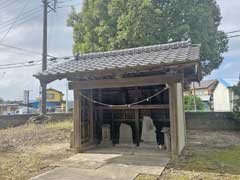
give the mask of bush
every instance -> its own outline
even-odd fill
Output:
[[[191,111],[195,110],[194,103],[194,99],[195,97],[196,105],[196,110],[198,110],[203,111],[204,109],[204,104],[203,102],[199,97],[195,96],[196,97],[192,96],[185,96],[184,99],[184,104],[185,110],[190,111]]]

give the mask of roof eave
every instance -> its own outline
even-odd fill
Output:
[[[94,72],[95,75],[101,75],[106,74],[117,73],[121,72],[123,74],[126,72],[130,72],[145,71],[152,70],[153,71],[157,69],[161,69],[174,68],[177,66],[183,66],[184,68],[184,65],[192,65],[195,69],[196,67],[196,74],[194,78],[193,79],[197,81],[200,81],[202,77],[201,66],[200,60],[198,59],[199,60],[194,60],[183,62],[173,63],[169,64],[153,65],[153,64],[146,66],[128,67],[112,69],[96,70],[81,72],[69,72],[63,73],[51,74],[45,75],[40,73],[40,74],[33,75],[34,77],[38,79],[42,82],[47,83],[53,82],[55,80],[59,80],[67,78],[67,79],[72,76],[75,76],[76,74],[80,76],[88,76]]]

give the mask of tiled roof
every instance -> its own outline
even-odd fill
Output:
[[[154,65],[158,65],[175,64],[191,62],[199,60],[200,45],[192,45],[190,41],[184,41],[180,42],[149,46],[134,48],[129,49],[95,53],[83,54],[79,55],[78,60],[74,59],[51,67],[45,71],[36,75],[36,77],[54,75],[62,75],[68,73],[99,71],[120,69],[121,68],[145,66]]]
[[[191,83],[190,88],[191,89],[195,88],[196,89],[203,89],[208,88],[212,85],[216,85],[217,84],[217,80],[213,79],[214,80],[204,80],[200,82],[201,83],[195,82]]]

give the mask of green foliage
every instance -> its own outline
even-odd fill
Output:
[[[0,99],[0,104],[3,104],[4,102],[4,101],[1,97]]]
[[[233,89],[235,99],[234,102],[234,110],[233,108],[235,118],[239,120],[240,120],[240,79],[238,85],[234,86]]]
[[[184,99],[184,104],[185,110],[190,111],[195,110],[194,106],[194,96],[185,96]],[[197,109],[196,110],[203,111],[204,109],[204,104],[200,98],[195,96],[196,106]]]
[[[166,43],[170,41],[178,41],[191,38],[193,43],[202,44],[201,53],[201,59],[204,71],[207,74],[220,65],[223,59],[222,53],[227,51],[227,45],[228,41],[224,32],[217,30],[220,24],[221,18],[220,10],[215,0],[142,0],[85,0],[83,6],[82,11],[78,13],[74,8],[68,18],[68,26],[73,27],[74,44],[73,49],[73,53],[85,53],[135,47],[155,44]]]

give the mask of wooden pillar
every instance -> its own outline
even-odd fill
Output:
[[[74,90],[74,137],[73,135],[74,139],[74,147],[78,153],[81,152],[82,144],[81,129],[82,123],[81,116],[82,118],[81,113],[81,100],[80,91],[78,90]]]
[[[177,85],[172,83],[167,85],[169,85],[169,102],[170,120],[170,124],[171,142],[171,155],[174,160],[177,157],[178,153],[178,146],[177,129],[177,99],[176,95],[177,95],[176,91],[177,89]]]
[[[135,128],[136,128],[135,130],[136,134],[137,146],[139,146],[140,142],[140,124],[139,126],[140,122],[139,113],[139,109],[136,109],[135,112]],[[137,86],[135,89],[136,92],[135,101],[138,101],[139,99],[139,90]]]
[[[185,120],[184,105],[183,90],[182,83],[177,83],[177,128],[178,146],[178,153],[179,155],[182,151],[185,145],[186,141],[186,133]]]
[[[90,143],[91,145],[94,141],[94,129],[93,131],[94,127],[93,122],[94,116],[93,118],[94,114],[94,106],[93,102],[88,101],[89,105],[89,129],[90,139]],[[89,97],[92,101],[93,99],[93,90],[89,90]]]
[[[135,110],[135,125],[136,131],[135,129],[136,134],[137,146],[139,146],[140,142],[140,133],[139,118],[139,110],[137,110],[139,109]]]
[[[85,149],[86,144],[88,136],[87,137],[86,130],[88,133],[87,125],[88,127],[88,115],[86,118],[86,111],[88,111],[88,103],[86,99],[85,98],[81,98],[81,139],[82,143],[81,145],[81,149]],[[87,90],[80,90],[80,93],[84,95],[84,96],[88,96],[87,94]]]
[[[97,124],[98,124],[97,128],[100,128],[96,131],[98,132],[98,136],[100,136],[101,138],[102,134],[102,130],[103,116],[103,111],[101,108],[98,113],[100,113],[98,115]],[[99,89],[98,92],[98,101],[101,102],[102,102],[102,89]],[[101,142],[102,138],[99,139],[101,141],[97,143],[100,143]]]

